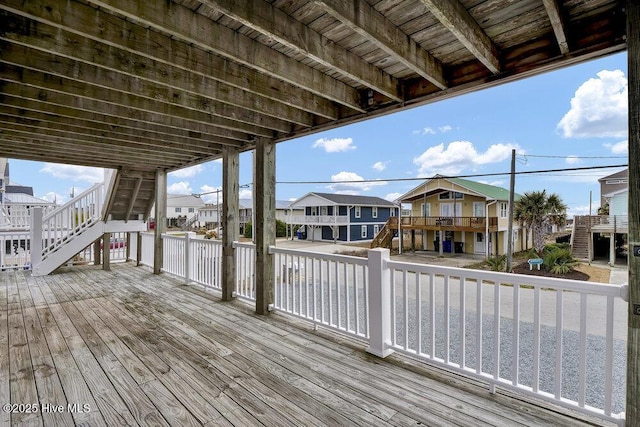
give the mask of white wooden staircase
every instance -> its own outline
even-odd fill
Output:
[[[63,205],[43,216],[42,208],[34,208],[31,217],[31,266],[33,276],[42,276],[50,273],[107,233],[145,231],[148,208],[154,202],[148,200],[153,195],[153,189],[149,194],[141,193],[143,179],[137,179],[132,189],[120,170],[106,176],[104,182],[95,185]],[[143,205],[146,213],[137,213],[136,205]],[[119,218],[113,219],[114,212]],[[139,198],[147,199],[140,202]],[[105,248],[110,247],[106,243]]]

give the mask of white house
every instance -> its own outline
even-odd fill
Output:
[[[210,204],[208,204],[198,210],[198,220],[200,224],[208,228],[214,228],[219,226],[219,209],[221,216],[222,205]],[[253,211],[253,200],[248,198],[239,199],[239,212],[240,234],[243,234],[246,224],[252,223]],[[291,209],[289,201],[276,200],[276,219],[289,224],[288,218],[292,215],[304,215],[304,209]]]
[[[186,195],[168,194],[167,199],[167,217],[168,225],[180,227],[197,223],[198,219],[198,210],[204,207],[205,205],[204,201],[200,198],[193,195]]]

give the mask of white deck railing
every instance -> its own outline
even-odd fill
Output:
[[[45,215],[52,211],[57,207],[53,204],[36,205],[30,204],[22,203],[4,202],[0,207],[0,230],[29,230],[31,218],[31,209],[35,206],[41,207]]]
[[[315,324],[334,329],[361,338],[368,338],[368,299],[367,260],[359,257],[343,256],[271,247],[270,251],[274,256],[275,279],[274,286],[274,309],[311,321]]]
[[[30,233],[27,231],[14,231],[10,232],[4,232],[0,233],[0,271],[20,269],[29,269],[31,264],[30,253]]]
[[[104,199],[103,190],[104,184],[100,183],[93,186],[76,197],[67,203],[44,215],[42,219],[42,234],[44,243],[42,250],[42,259],[46,258],[48,254],[55,251],[69,240],[72,239],[101,218]]]
[[[368,351],[383,357],[395,351],[486,382],[493,393],[497,387],[513,390],[622,425],[624,420],[627,312],[627,286],[556,279],[391,261],[387,249],[370,249],[368,259],[364,258],[270,247],[274,260],[274,309],[369,342]],[[185,254],[185,236],[165,236],[164,271],[219,289],[221,266],[221,242],[190,239],[190,247]],[[253,244],[235,242],[236,276],[236,297],[255,301],[255,248]],[[143,237],[143,263],[153,264],[153,235]]]

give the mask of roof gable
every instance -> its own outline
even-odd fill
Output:
[[[393,207],[393,203],[381,198],[373,196],[347,195],[341,194],[311,192],[290,203],[290,207],[319,206],[355,205],[362,206]]]
[[[488,200],[500,200],[509,201],[509,190],[488,184],[478,182],[460,178],[451,178],[438,175],[428,179],[400,197],[397,201],[408,200],[425,193],[429,184],[434,181],[438,182],[447,181],[456,187],[445,187],[440,183],[437,188],[447,191],[454,191],[465,192],[479,196],[484,197]],[[517,200],[522,196],[516,193],[514,193],[514,200]],[[430,191],[434,191],[433,187]]]

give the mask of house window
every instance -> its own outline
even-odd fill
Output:
[[[379,225],[374,225],[373,228],[373,235],[376,236],[379,232]]]
[[[361,227],[361,237],[363,238],[367,238],[367,227],[368,226],[364,225],[362,226]]]
[[[361,208],[360,206],[356,206],[355,209],[355,218],[361,218]]]
[[[175,210],[176,213],[181,213],[182,211],[181,207],[176,207]]]
[[[372,207],[372,218],[377,218],[378,216],[378,207]]]
[[[459,192],[444,192],[439,194],[439,199],[442,200],[446,200],[455,198],[456,199],[463,199],[463,194]]]
[[[428,203],[422,203],[421,206],[421,215],[425,217],[431,216],[430,215],[430,204]]]
[[[311,210],[310,212],[311,216],[317,216],[318,214],[317,207],[313,206],[312,208],[311,206]]]
[[[190,207],[189,209],[188,207],[188,212],[191,213],[192,213],[196,210],[192,207]]]
[[[500,217],[502,218],[506,218],[508,213],[508,203],[504,202],[501,202],[500,205]]]

